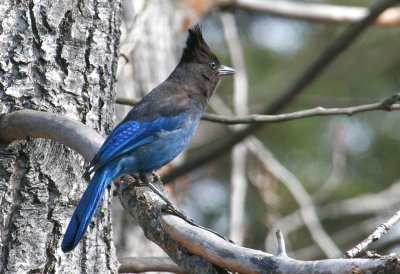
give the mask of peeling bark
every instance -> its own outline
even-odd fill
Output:
[[[0,5],[0,115],[21,109],[32,109],[64,114],[82,122],[103,133],[109,131],[112,125],[116,67],[118,54],[117,47],[119,39],[120,7],[118,1],[70,1],[26,0],[20,1],[4,0]],[[73,211],[86,185],[81,176],[84,164],[82,157],[64,146],[48,140],[28,138],[9,145],[0,145],[0,273],[25,272],[100,273],[117,272],[117,263],[111,237],[110,202],[107,194],[82,243],[73,251],[64,255],[59,248],[61,239]]]

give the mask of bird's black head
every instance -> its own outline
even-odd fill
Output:
[[[192,72],[196,74],[202,84],[202,91],[207,100],[210,99],[217,86],[221,76],[226,75],[233,74],[235,70],[226,66],[221,65],[216,55],[211,50],[205,41],[202,34],[200,25],[196,25],[190,29],[186,43],[186,46],[184,50],[179,64],[190,65]]]

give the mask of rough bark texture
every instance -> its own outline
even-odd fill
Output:
[[[84,1],[64,0],[60,1],[40,0],[25,0],[21,1],[3,0],[0,5],[0,115],[20,109],[33,109],[66,114],[70,117],[81,121],[103,133],[110,131],[113,115],[113,99],[119,35],[120,6],[118,1]],[[77,273],[101,273],[116,272],[117,263],[111,237],[111,225],[108,194],[87,232],[86,236],[75,250],[66,255],[60,251],[60,242],[71,215],[86,185],[81,176],[84,162],[81,156],[59,144],[51,141],[39,139],[27,139],[7,145],[0,145],[0,273],[27,273],[46,272]]]

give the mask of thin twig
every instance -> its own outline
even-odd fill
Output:
[[[228,1],[220,6],[221,9],[226,10],[237,9],[260,13],[266,13],[287,18],[299,19],[314,22],[339,24],[348,23],[354,23],[359,21],[365,17],[368,13],[368,8],[362,7],[343,6],[330,4],[290,1],[281,0],[277,1],[249,0],[237,0],[235,1]],[[373,23],[379,26],[396,26],[400,25],[400,8],[394,7],[383,12]]]
[[[306,110],[299,111],[295,112],[276,115],[257,115],[257,114],[239,117],[233,117],[211,114],[204,114],[202,118],[203,120],[227,124],[256,123],[274,123],[287,121],[305,118],[310,117],[321,116],[342,115],[346,115],[350,116],[359,113],[364,112],[381,110],[385,111],[400,110],[400,104],[395,104],[396,101],[399,101],[400,97],[400,93],[396,93],[388,99],[395,97],[397,99],[391,103],[393,104],[388,105],[386,100],[381,102],[363,105],[349,107],[339,108],[330,108],[318,107]]]
[[[346,149],[345,140],[344,140],[346,132],[344,130],[343,121],[340,121],[335,124],[333,131],[332,149],[331,166],[331,171],[329,175],[325,181],[317,191],[312,194],[312,197],[315,203],[320,203],[330,197],[334,191],[338,188],[343,179],[347,166]]]
[[[399,210],[389,219],[376,228],[377,229],[364,240],[351,249],[347,251],[346,252],[346,256],[349,258],[353,258],[366,249],[369,245],[378,240],[395,224],[400,220],[400,210]]]

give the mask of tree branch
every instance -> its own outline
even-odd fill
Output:
[[[303,74],[286,90],[271,104],[265,108],[261,114],[267,115],[276,114],[293,101],[317,76],[321,74],[338,55],[350,46],[365,29],[374,22],[375,18],[381,14],[385,9],[398,3],[398,0],[380,0],[370,9],[370,13],[365,18],[351,26],[327,47],[323,52],[309,67],[305,69]],[[214,159],[223,155],[238,143],[257,130],[261,128],[261,124],[254,123],[243,129],[223,138],[217,138],[209,145],[207,150],[202,151],[193,156],[187,158],[183,165],[178,166],[163,176],[164,183],[167,183],[186,173],[195,169],[200,166],[205,164]]]
[[[369,245],[378,240],[395,224],[400,220],[400,210],[399,210],[389,219],[376,228],[377,229],[364,240],[351,249],[347,251],[346,252],[346,256],[349,258],[353,258],[366,249]]]
[[[400,270],[397,260],[393,260],[393,258],[381,259],[331,259],[315,261],[305,261],[295,260],[285,256],[283,252],[280,256],[274,256],[271,254],[239,246],[224,240],[209,232],[190,225],[180,218],[170,214],[164,213],[159,216],[163,227],[171,237],[182,245],[191,253],[198,255],[215,264],[234,272],[245,273],[334,273],[338,274],[343,273],[352,273],[356,270],[362,273],[366,273],[370,271],[374,274],[378,269],[383,273],[394,273]]]
[[[363,112],[381,110],[385,111],[400,110],[400,104],[394,104],[400,100],[400,93],[396,93],[389,98],[381,102],[363,105],[340,108],[330,108],[318,107],[306,110],[283,114],[273,115],[259,115],[255,114],[246,116],[236,117],[227,116],[211,114],[207,113],[203,115],[202,119],[208,121],[226,124],[260,123],[274,123],[300,119],[308,117],[338,115],[346,115],[350,116],[359,113]]]
[[[265,13],[288,18],[299,19],[314,22],[339,24],[346,23],[354,23],[363,19],[368,13],[368,8],[362,7],[341,6],[329,4],[302,2],[281,0],[277,1],[247,0],[238,0],[234,1],[228,1],[220,5],[220,9],[225,10],[243,10],[260,13]],[[400,25],[400,8],[395,7],[387,10],[377,17],[373,24],[380,26],[396,26]]]
[[[245,203],[247,191],[246,164],[246,160],[247,148],[242,144],[238,144],[233,149],[231,154],[230,187],[229,218],[229,237],[236,242],[240,244],[244,243],[245,229]],[[238,31],[236,27],[234,15],[230,13],[223,13],[220,17],[227,46],[231,62],[236,71],[233,80],[233,106],[234,110],[237,115],[244,115],[248,113],[248,81],[242,47],[241,46]],[[236,125],[233,130],[239,129],[242,125]]]
[[[391,111],[400,109],[400,104],[395,103],[400,101],[400,93],[395,93],[390,97],[380,102],[355,106],[339,108],[326,108],[321,106],[310,109],[298,111],[290,113],[271,115],[254,114],[243,116],[232,116],[207,113],[203,114],[202,120],[212,122],[225,124],[229,125],[238,124],[263,123],[276,123],[294,120],[311,117],[321,116],[344,115],[351,116],[358,113],[373,111]],[[117,98],[116,103],[124,105],[129,105],[134,106],[137,101],[125,98]]]
[[[93,130],[79,122],[62,115],[26,109],[7,114],[0,117],[0,143],[6,144],[18,139],[26,137],[43,138],[50,139],[63,144],[79,153],[84,157],[86,161],[91,161],[104,141],[103,137]]]

